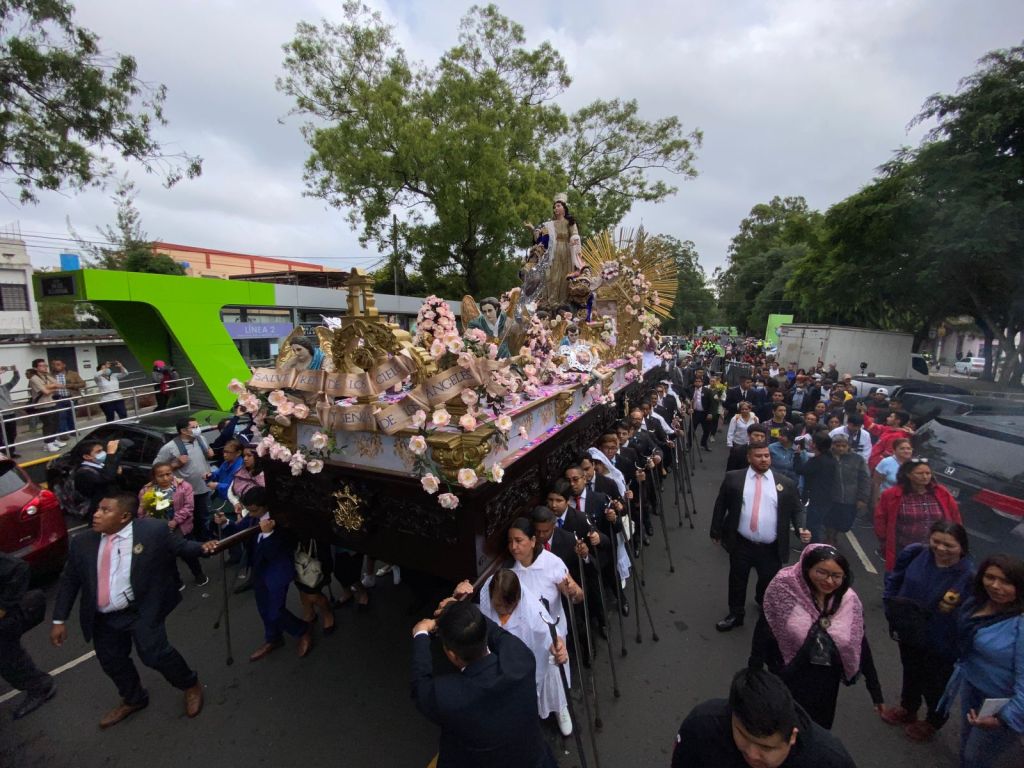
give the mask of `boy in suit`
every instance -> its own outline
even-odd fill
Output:
[[[523,642],[483,616],[478,606],[466,601],[442,604],[435,619],[422,619],[413,628],[412,690],[417,709],[441,728],[437,768],[557,768],[557,764],[541,733],[537,710],[535,671],[536,661],[532,652]],[[445,656],[460,673],[434,677],[429,637],[437,633]]]

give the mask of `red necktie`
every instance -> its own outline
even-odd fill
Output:
[[[581,496],[577,495],[579,496],[576,496],[576,508],[578,511],[582,511]]]
[[[544,549],[548,551],[551,551],[550,541],[548,541],[544,543]]]
[[[106,608],[110,603],[110,586],[111,554],[116,536],[112,535],[108,535],[103,547],[100,558],[97,589],[97,603],[99,608]]]
[[[759,508],[761,499],[762,489],[761,483],[762,479],[762,475],[755,473],[755,482],[754,495],[752,504],[750,528],[755,534],[758,530],[758,524]]]

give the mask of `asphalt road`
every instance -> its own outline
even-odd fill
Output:
[[[41,668],[52,670],[74,664],[57,675],[58,696],[22,722],[9,720],[14,701],[0,702],[0,766],[56,768],[206,766],[426,766],[436,752],[437,729],[416,712],[409,695],[410,628],[421,613],[410,614],[413,594],[407,582],[395,588],[388,577],[377,581],[370,611],[360,614],[348,607],[337,610],[338,631],[329,638],[319,637],[307,659],[296,658],[294,642],[259,663],[248,663],[248,655],[263,639],[251,592],[230,598],[235,663],[227,667],[224,632],[212,628],[222,607],[220,562],[208,563],[212,582],[202,589],[188,585],[183,603],[167,621],[171,640],[199,672],[207,696],[204,712],[192,722],[184,716],[182,695],[150,670],[140,667],[151,698],[150,706],[107,732],[98,730],[98,719],[118,702],[115,688],[103,674],[72,619],[69,642],[59,651],[48,644],[48,622],[24,638]],[[595,666],[604,729],[596,737],[602,766],[668,766],[675,733],[688,710],[703,699],[725,696],[733,672],[746,664],[753,623],[723,636],[713,626],[724,614],[728,557],[707,538],[710,510],[726,461],[722,440],[706,455],[694,478],[698,509],[695,531],[678,527],[671,494],[666,498],[676,573],[670,575],[660,529],[646,555],[647,594],[660,642],[654,643],[645,616],[641,613],[642,644],[636,644],[636,604],[626,626],[626,659],[619,656],[618,621],[611,623],[621,698],[614,700],[604,647]],[[913,744],[876,717],[864,684],[841,689],[835,730],[861,768],[913,765],[917,768],[955,766],[958,725],[950,722],[929,745]],[[888,701],[898,697],[899,669],[896,646],[887,636],[881,608],[881,576],[869,574],[854,547],[846,540],[840,545],[856,568],[855,586],[865,605],[869,637]],[[874,541],[868,528],[854,528],[864,552],[874,551]],[[559,761],[563,768],[579,765],[570,740]],[[552,742],[561,750],[560,739],[552,728]]]

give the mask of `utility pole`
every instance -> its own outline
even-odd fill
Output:
[[[397,297],[399,295],[398,288],[398,266],[399,262],[398,249],[398,230],[397,215],[393,214],[392,243],[393,249],[394,293]]]

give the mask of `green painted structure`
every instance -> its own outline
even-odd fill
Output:
[[[33,280],[37,301],[89,301],[103,310],[136,358],[145,365],[159,359],[169,361],[180,369],[189,367],[207,388],[216,406],[223,410],[229,409],[236,397],[225,389],[231,378],[248,379],[251,372],[221,320],[221,310],[226,306],[276,306],[274,284],[104,270],[86,269],[66,272],[35,273]],[[188,366],[182,365],[179,354],[186,355]]]
[[[777,346],[779,341],[778,336],[778,330],[781,325],[793,323],[794,316],[791,314],[769,314],[764,338],[767,346]]]

